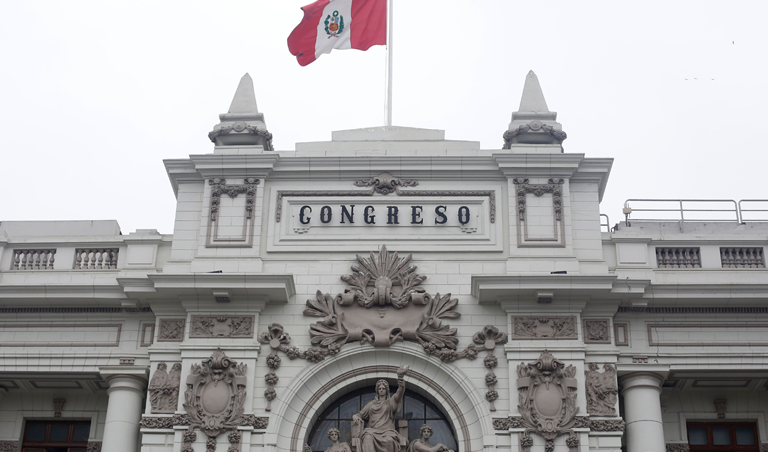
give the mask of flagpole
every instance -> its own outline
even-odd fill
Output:
[[[386,66],[386,86],[385,109],[385,126],[392,126],[392,108],[393,66],[393,0],[387,0],[387,43]]]

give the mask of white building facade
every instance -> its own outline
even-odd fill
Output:
[[[143,229],[123,235],[114,221],[0,222],[0,451],[94,452],[319,452],[333,446],[326,433],[334,427],[353,452],[369,452],[351,421],[373,398],[377,380],[386,380],[394,392],[403,365],[405,392],[394,423],[401,440],[391,447],[404,452],[427,423],[433,428],[432,443],[462,451],[768,451],[768,279],[764,259],[768,222],[734,220],[718,222],[623,222],[610,231],[602,229],[599,208],[613,160],[563,152],[564,131],[546,104],[535,75],[530,72],[501,149],[481,150],[478,142],[445,140],[443,131],[390,127],[334,132],[331,142],[298,143],[295,151],[275,151],[249,77],[243,77],[230,107],[210,134],[214,153],[164,161],[178,203],[173,235]]]

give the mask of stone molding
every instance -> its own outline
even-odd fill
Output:
[[[641,307],[619,306],[617,313],[637,312],[657,314],[764,314],[768,313],[768,307]]]
[[[20,329],[35,328],[67,328],[76,329],[87,328],[96,328],[100,329],[107,328],[113,328],[115,334],[114,341],[110,342],[87,343],[83,342],[29,342],[25,343],[19,342],[10,342],[0,343],[0,347],[119,347],[121,338],[123,325],[119,323],[16,323],[4,323],[0,325],[0,330],[20,328]]]
[[[260,183],[260,179],[252,177],[244,178],[243,184],[226,184],[226,178],[211,178],[208,182],[211,187],[210,203],[206,236],[206,248],[249,248],[253,246],[255,211],[255,200],[257,187]],[[240,194],[246,194],[245,205],[243,213],[243,225],[240,237],[232,238],[223,238],[218,236],[220,200],[222,195],[227,195],[232,198],[236,198]]]
[[[609,364],[603,364],[604,373],[598,371],[598,364],[594,363],[589,363],[588,368],[585,372],[585,382],[588,414],[599,416],[616,416],[616,407],[618,395],[618,387],[617,376],[615,367]]]
[[[185,319],[159,319],[159,325],[157,339],[158,342],[179,342],[183,341],[186,321]]]
[[[0,307],[0,313],[153,313],[152,309],[149,307],[134,308],[100,307]]]
[[[545,350],[536,361],[517,365],[517,384],[519,399],[518,409],[521,415],[521,424],[526,430],[519,435],[521,448],[525,452],[530,452],[533,441],[529,434],[536,433],[545,439],[545,449],[550,451],[554,449],[554,438],[568,433],[566,444],[571,452],[577,452],[579,447],[579,437],[573,430],[579,409],[576,405],[577,381],[575,377],[576,369],[573,365],[567,366]]]
[[[577,339],[578,335],[575,316],[554,317],[528,317],[512,316],[512,339]]]
[[[561,144],[567,137],[566,132],[556,129],[551,125],[543,123],[538,120],[534,120],[527,124],[521,125],[513,129],[508,130],[503,133],[503,137],[504,143],[501,149],[510,149],[514,138],[521,134],[529,132],[537,132],[551,136],[555,140],[557,144]]]
[[[585,343],[606,344],[611,344],[610,323],[609,319],[583,319],[583,334]]]
[[[218,337],[237,338],[253,338],[255,315],[236,316],[198,315],[192,315],[189,336],[191,338],[214,338]]]
[[[264,139],[264,149],[267,151],[275,151],[272,143],[273,135],[268,130],[259,128],[256,126],[250,125],[243,121],[238,121],[230,126],[224,126],[208,133],[208,136],[211,142],[216,143],[216,139],[221,136],[229,135],[233,132],[244,134],[242,133],[253,135]]]
[[[517,228],[517,247],[565,247],[565,227],[563,219],[563,207],[562,196],[564,179],[558,178],[549,178],[547,184],[530,184],[528,178],[514,178],[512,182],[515,186],[517,202],[516,216]],[[532,194],[539,197],[546,193],[552,193],[553,238],[530,238],[528,231],[526,194]]]

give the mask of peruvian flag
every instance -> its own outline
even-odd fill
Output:
[[[316,60],[322,54],[329,53],[334,49],[351,49],[366,50],[374,45],[386,45],[386,26],[387,0],[320,0],[301,8],[304,12],[304,18],[289,36],[287,42],[291,54],[295,55],[300,65],[305,66]]]

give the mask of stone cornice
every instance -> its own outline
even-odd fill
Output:
[[[244,295],[251,297],[263,296],[270,302],[284,303],[295,294],[295,287],[293,275],[274,275],[235,273],[230,274],[155,274],[147,276],[154,285],[155,290],[160,293],[179,296],[184,295],[199,295],[203,292],[218,290],[226,289],[231,292],[233,296]]]
[[[583,297],[598,298],[609,296],[616,276],[612,275],[502,275],[500,276],[473,276],[471,282],[473,295],[482,303],[499,303],[505,300],[512,300],[524,297],[533,301],[536,301],[536,292],[541,290],[554,293],[555,301],[560,297],[567,297],[567,299]]]

